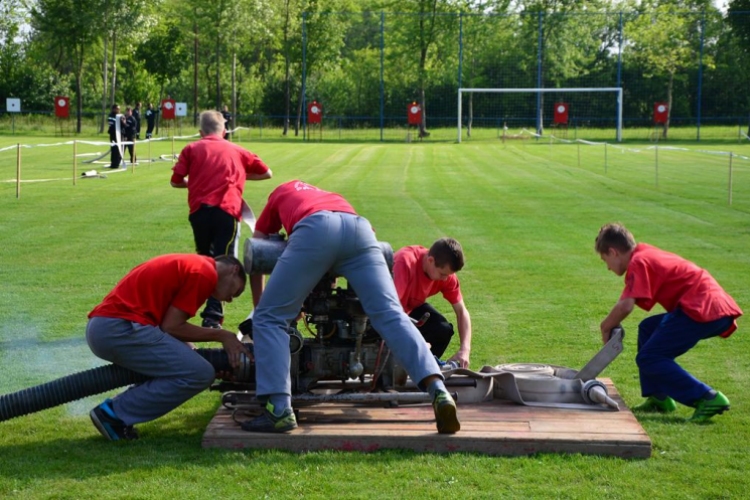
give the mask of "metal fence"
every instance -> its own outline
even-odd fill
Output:
[[[690,139],[714,138],[704,128],[721,126],[720,137],[739,138],[750,122],[750,53],[742,35],[750,36],[750,13],[726,14],[664,10],[644,13],[631,12],[559,14],[541,12],[501,15],[438,14],[433,16],[387,13],[326,13],[303,17],[301,90],[298,118],[311,140],[322,130],[358,129],[373,139],[388,140],[388,129],[408,129],[407,108],[414,102],[422,106],[424,129],[456,128],[458,88],[580,88],[623,87],[623,120],[626,138],[640,138],[654,127],[654,103],[669,103],[668,126]],[[614,128],[617,104],[608,93],[575,94],[536,93],[525,94],[474,94],[464,100],[462,121],[472,121],[474,127],[524,126],[541,133],[552,123],[554,102],[564,99],[571,106],[570,128]],[[322,125],[307,123],[307,107],[314,100],[324,109]]]

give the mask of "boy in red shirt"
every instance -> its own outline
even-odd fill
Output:
[[[188,189],[189,220],[193,230],[197,254],[209,256],[231,255],[236,257],[240,233],[240,222],[242,217],[243,193],[246,180],[262,180],[271,178],[272,172],[258,156],[237,145],[224,140],[224,119],[218,111],[204,111],[200,116],[200,134],[202,139],[187,145],[181,152],[178,161],[174,167],[171,182],[172,187]],[[220,328],[223,320],[222,303],[210,297],[201,315],[204,327]]]
[[[210,295],[218,300],[230,302],[244,291],[246,280],[244,268],[237,258],[229,256],[210,257],[191,254],[170,254],[153,258],[130,271],[89,315],[86,331],[86,340],[93,353],[103,359],[153,378],[141,384],[135,385],[112,399],[108,399],[90,412],[91,420],[103,436],[110,440],[130,440],[138,437],[134,424],[153,420],[167,413],[210,386],[216,376],[212,365],[192,349],[189,343],[199,341],[221,342],[233,367],[239,366],[241,354],[252,357],[246,347],[229,330],[202,328],[188,322]]]
[[[393,276],[399,299],[406,313],[417,320],[429,313],[429,319],[418,328],[421,334],[430,345],[431,352],[438,358],[442,357],[454,333],[454,326],[425,299],[440,293],[451,304],[456,315],[460,342],[459,350],[447,361],[455,361],[463,368],[468,368],[471,348],[471,319],[463,301],[459,282],[456,273],[464,267],[464,256],[460,243],[452,238],[441,238],[433,243],[429,250],[421,246],[408,246],[400,249],[394,255]]]
[[[628,316],[636,305],[647,311],[658,303],[668,312],[647,318],[639,324],[637,364],[639,369],[642,394],[648,400],[633,409],[641,411],[671,412],[676,409],[676,402],[696,408],[690,420],[696,422],[703,422],[730,409],[730,403],[727,397],[694,377],[675,362],[675,358],[685,353],[701,340],[717,336],[728,337],[736,330],[736,318],[742,315],[741,309],[706,270],[676,255],[643,243],[637,244],[632,235],[624,226],[615,223],[603,226],[596,239],[595,248],[609,269],[619,276],[625,275],[625,287],[620,299],[600,325],[603,342],[608,340],[610,332]]]

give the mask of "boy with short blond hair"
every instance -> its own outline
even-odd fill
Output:
[[[696,409],[690,421],[703,422],[730,409],[730,402],[726,396],[697,379],[676,363],[675,359],[688,351],[700,341],[716,336],[729,337],[736,329],[736,319],[742,315],[741,309],[708,272],[686,259],[644,243],[637,243],[631,233],[621,224],[613,223],[602,226],[595,241],[595,249],[610,270],[619,276],[625,275],[625,287],[620,298],[600,326],[603,342],[607,341],[612,330],[628,316],[636,305],[648,312],[657,303],[667,311],[645,319],[639,324],[637,364],[639,371],[642,394],[648,400],[633,409],[640,411],[673,412],[676,408],[675,401]]]

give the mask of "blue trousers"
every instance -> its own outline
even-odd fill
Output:
[[[638,339],[638,350],[636,361],[639,370],[642,395],[662,397],[669,396],[684,405],[692,406],[712,388],[696,378],[676,363],[675,359],[695,346],[699,341],[720,335],[728,329],[734,318],[728,317],[705,323],[694,321],[679,309],[671,313],[659,314],[645,319],[639,324]]]
[[[93,353],[101,358],[139,373],[154,377],[148,381],[135,385],[113,398],[113,408],[116,415],[127,425],[153,420],[167,413],[209,387],[215,379],[215,371],[212,365],[183,342],[167,334],[157,327],[143,325],[126,320],[93,316],[87,324],[86,335],[87,342]]]
[[[253,316],[253,334],[256,365],[256,393],[259,397],[274,394],[291,395],[289,336],[286,332],[289,324],[299,313],[306,297],[329,270],[344,277],[355,291],[374,328],[386,342],[397,359],[414,381],[418,383],[430,375],[442,376],[434,358],[419,332],[400,305],[394,283],[370,223],[361,216],[337,212],[321,211],[306,217],[296,224],[285,248],[268,279],[265,289]]]

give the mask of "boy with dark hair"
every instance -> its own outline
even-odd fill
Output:
[[[243,294],[247,280],[243,265],[237,258],[225,255],[214,258],[191,254],[169,254],[153,258],[132,269],[90,313],[86,331],[86,340],[93,353],[102,359],[153,378],[147,382],[135,385],[113,398],[105,401],[90,411],[91,420],[103,436],[112,441],[138,439],[134,424],[153,420],[171,411],[210,386],[216,376],[213,366],[192,349],[191,342],[202,341],[221,342],[233,367],[239,366],[241,354],[252,357],[247,348],[238,341],[234,332],[200,327],[188,323],[208,297],[229,302]]]
[[[126,145],[126,148],[129,153],[130,161],[131,165],[136,162],[135,143],[136,139],[137,123],[131,107],[126,107],[124,130],[125,141],[131,143]]]
[[[631,233],[622,224],[615,223],[602,226],[595,241],[595,249],[610,270],[619,276],[625,275],[625,287],[620,299],[600,325],[603,341],[607,342],[611,331],[628,316],[636,305],[647,311],[659,303],[667,312],[646,318],[639,324],[637,364],[639,371],[642,395],[648,399],[633,410],[670,413],[676,409],[675,401],[695,409],[690,421],[703,422],[730,409],[730,402],[726,396],[697,379],[676,363],[675,359],[685,353],[702,340],[717,336],[726,338],[736,330],[736,319],[742,315],[741,309],[708,272],[682,257],[643,243],[636,243]]]
[[[407,246],[397,251],[394,255],[393,275],[396,288],[403,310],[413,318],[419,320],[428,312],[430,317],[417,328],[430,346],[432,354],[439,358],[444,354],[454,333],[454,326],[431,305],[425,301],[428,297],[441,293],[453,308],[456,315],[460,342],[459,350],[447,361],[455,361],[463,368],[469,367],[472,329],[470,315],[464,304],[458,279],[456,273],[464,267],[464,255],[460,243],[452,238],[441,238],[434,242],[429,250],[421,246]]]

